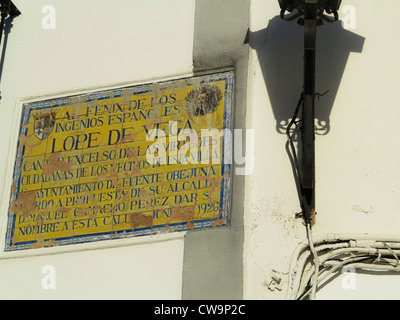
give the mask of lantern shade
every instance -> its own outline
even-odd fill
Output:
[[[280,14],[283,19],[287,21],[291,21],[299,17],[298,24],[302,25],[303,21],[300,17],[304,15],[304,11],[306,7],[310,5],[317,9],[317,14],[320,19],[318,21],[318,26],[323,24],[322,20],[332,23],[338,20],[338,10],[340,6],[342,0],[278,0],[281,10]],[[289,13],[293,11],[296,10],[295,14],[289,15],[284,15],[287,10]],[[334,14],[333,17],[329,15]],[[328,15],[325,15],[326,12]]]
[[[319,8],[323,9],[329,13],[334,10],[338,10],[340,6],[341,2],[341,0],[316,0]],[[294,9],[302,6],[307,2],[311,2],[308,0],[278,0],[281,8],[290,12]]]

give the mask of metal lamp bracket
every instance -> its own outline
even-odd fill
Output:
[[[338,10],[342,0],[278,0],[281,8],[280,16],[286,21],[292,21],[296,19],[299,25],[304,26],[304,79],[302,99],[303,99],[302,110],[302,151],[301,172],[298,173],[301,175],[301,205],[306,218],[311,224],[314,224],[315,218],[315,129],[314,121],[315,87],[316,36],[316,31],[317,27],[322,25],[324,20],[331,23],[338,20]],[[285,15],[286,11],[290,14]]]

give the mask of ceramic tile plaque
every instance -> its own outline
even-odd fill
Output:
[[[123,88],[23,104],[8,216],[5,251],[64,245],[163,233],[209,227],[219,227],[228,224],[230,195],[231,169],[229,162],[224,161],[229,150],[226,137],[232,127],[233,93],[233,72],[217,74]]]

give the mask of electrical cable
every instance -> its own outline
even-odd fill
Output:
[[[330,234],[324,237],[318,237],[313,243],[313,253],[309,245],[309,240],[302,243],[297,247],[292,256],[289,272],[289,278],[288,289],[286,299],[314,299],[317,289],[328,282],[331,277],[340,269],[344,267],[351,267],[357,269],[371,270],[383,272],[387,271],[400,272],[399,262],[398,258],[400,254],[400,236],[360,234],[362,235],[348,234]],[[310,259],[314,260],[314,268],[309,269]],[[315,267],[315,261],[319,261],[319,271]],[[314,258],[319,254],[318,259]]]
[[[289,279],[293,279],[293,281],[289,282],[289,286],[287,292],[286,299],[288,300],[296,298],[296,293],[301,290],[301,283],[302,273],[294,271],[294,268],[290,268],[289,275]],[[297,269],[301,270],[305,270],[307,263],[310,259],[309,242],[307,243],[306,251],[300,255],[296,253],[292,255],[292,259],[290,264],[291,266],[296,265]],[[350,244],[346,243],[322,244],[317,246],[318,242],[315,242],[315,250],[318,254],[318,252],[343,248],[348,248]]]
[[[303,184],[301,172],[296,150],[294,144],[293,140],[290,133],[293,125],[298,125],[296,120],[300,109],[303,105],[304,99],[304,92],[302,92],[294,112],[293,116],[286,129],[286,133],[288,141],[290,147],[291,157],[292,155],[296,173],[296,177],[298,188],[300,191],[299,197],[300,203],[302,210],[306,223],[311,223],[311,212],[308,208],[307,202],[305,196],[303,192]]]
[[[390,248],[386,242],[383,242],[384,246],[390,251],[395,258],[396,260],[396,267],[397,267],[399,263],[399,259],[395,252]]]
[[[329,270],[325,272],[324,271],[326,270],[321,270],[320,274],[318,275],[319,279],[318,281],[318,285],[330,275],[331,275],[340,268],[342,268],[347,265],[353,262],[364,261],[362,260],[370,259],[370,257],[368,256],[360,256],[362,257],[357,257],[349,258],[346,260],[342,261],[334,266]],[[308,289],[308,291],[305,287],[304,289],[299,291],[304,293],[297,297],[297,300],[302,300],[304,299],[311,294],[311,291],[313,288]]]
[[[288,289],[286,295],[286,299],[315,299],[318,288],[327,278],[345,266],[350,266],[357,268],[381,271],[400,271],[400,261],[399,257],[400,253],[400,237],[396,236],[380,235],[370,235],[366,234],[356,235],[330,234],[326,237],[313,240],[311,221],[311,214],[302,188],[303,182],[295,146],[291,133],[292,127],[301,121],[297,119],[300,108],[303,106],[304,98],[304,93],[302,92],[294,112],[293,116],[286,129],[286,133],[295,170],[295,177],[298,187],[300,204],[305,221],[307,236],[307,241],[298,246],[292,256],[290,263]],[[307,268],[312,261],[314,268]],[[317,95],[318,97],[324,95],[329,91]],[[394,259],[387,258],[394,257]]]
[[[307,237],[309,241],[309,246],[313,256],[314,262],[314,269],[315,269],[314,273],[314,277],[312,287],[311,295],[311,299],[314,300],[316,296],[316,292],[318,285],[318,281],[319,265],[319,259],[314,246],[312,238],[311,224],[307,221]]]
[[[293,140],[290,133],[291,129],[294,124],[296,124],[296,121],[300,108],[303,104],[304,96],[303,91],[301,94],[294,113],[293,116],[286,129],[286,133],[289,145],[290,145],[291,152],[296,171],[296,177],[298,181],[299,186],[301,187],[302,185],[302,180],[301,175],[300,168]]]
[[[291,136],[291,128],[295,123],[297,126],[296,120],[300,109],[303,105],[304,99],[304,92],[302,92],[294,112],[293,116],[286,129],[286,133],[296,171],[296,175],[298,187],[301,191],[299,196],[303,214],[305,219],[307,230],[307,236],[309,247],[313,255],[315,272],[314,283],[312,292],[311,297],[315,298],[318,279],[319,263],[317,254],[313,245],[311,225],[311,212],[308,208],[307,202],[304,195],[302,187],[303,185],[301,173],[296,151],[293,140]]]
[[[308,207],[307,201],[303,192],[303,183],[296,151],[293,140],[291,136],[291,130],[293,125],[297,125],[296,120],[300,109],[303,105],[304,99],[304,92],[302,92],[294,112],[293,116],[286,129],[286,133],[290,147],[290,149],[296,171],[296,175],[299,191],[300,189],[299,199],[300,197],[300,203],[305,220],[307,231],[307,236],[309,247],[312,253],[314,260],[315,275],[313,288],[311,296],[313,298],[315,298],[318,279],[319,264],[318,257],[313,244],[313,240],[311,226],[311,212]]]

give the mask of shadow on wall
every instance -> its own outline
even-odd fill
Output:
[[[249,31],[246,39],[251,47],[256,50],[276,121],[276,130],[280,133],[285,133],[286,127],[290,121],[303,88],[303,54],[304,28],[299,26],[295,21],[287,22],[277,16],[270,20],[267,28],[254,32]],[[327,134],[330,130],[330,115],[345,67],[349,56],[351,52],[361,53],[363,48],[365,38],[344,29],[340,21],[331,24],[327,23],[317,29],[316,74],[316,92],[321,94],[328,92],[322,97],[316,99],[315,110],[316,125],[318,134]]]
[[[4,28],[4,38],[3,35],[0,35],[4,39],[1,39],[3,43],[2,44],[2,48],[0,60],[0,83],[1,83],[3,72],[4,63],[5,59],[6,49],[7,48],[8,36],[11,31],[11,29],[13,26],[12,21],[13,23],[13,18],[11,17],[9,17],[5,19]],[[0,101],[2,97],[1,96],[1,90],[0,93]]]

